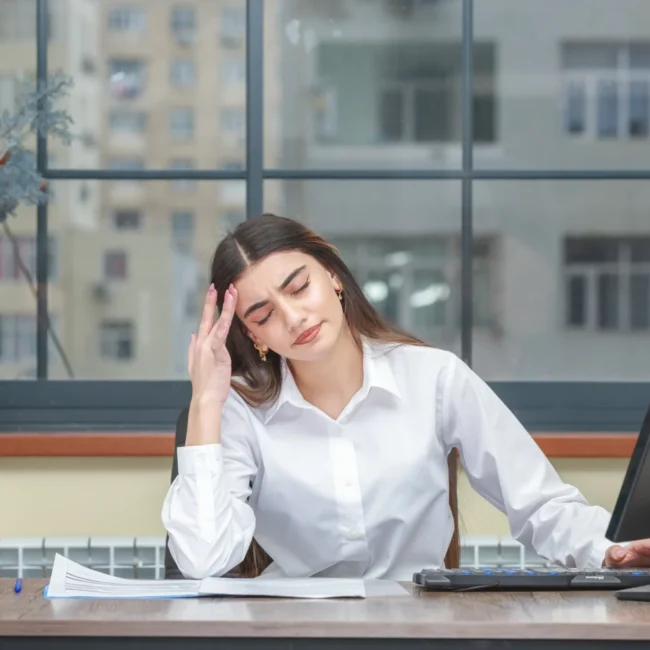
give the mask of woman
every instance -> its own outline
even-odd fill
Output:
[[[188,363],[192,386],[186,446],[178,449],[178,474],[165,499],[162,515],[172,556],[185,577],[198,578],[235,571],[240,575],[337,576],[410,580],[414,572],[426,567],[457,566],[459,557],[455,506],[455,453],[457,449],[472,486],[508,517],[513,536],[554,563],[578,568],[646,564],[647,542],[614,548],[604,537],[610,515],[602,508],[588,505],[577,489],[562,482],[530,436],[484,382],[453,354],[431,347],[383,322],[331,245],[297,222],[272,215],[263,215],[240,225],[217,246],[200,328],[190,341]]]

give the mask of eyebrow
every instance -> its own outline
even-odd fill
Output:
[[[280,285],[279,288],[281,290],[285,289],[297,275],[303,271],[306,267],[306,265],[303,265],[290,273]],[[244,319],[248,317],[252,312],[263,307],[268,304],[269,300],[264,300],[255,303],[246,310],[244,314]]]

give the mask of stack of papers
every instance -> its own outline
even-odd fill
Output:
[[[228,578],[206,578],[202,580],[148,580],[120,578],[87,568],[56,553],[50,581],[45,593],[46,598],[182,598],[206,596],[225,596],[303,598],[366,598],[366,586],[363,579],[324,578],[269,578],[261,577],[250,579]],[[395,587],[405,591],[394,582]]]

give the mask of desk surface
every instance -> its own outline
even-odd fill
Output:
[[[241,599],[210,598],[165,600],[49,600],[42,597],[46,580],[25,579],[20,595],[13,592],[14,580],[0,578],[0,647],[6,637],[16,637],[13,647],[20,648],[19,637],[89,637],[120,638],[151,637],[152,647],[188,647],[188,643],[178,644],[181,638],[210,641],[212,649],[217,638],[248,639],[248,647],[269,647],[272,640],[328,638],[342,648],[340,639],[375,639],[371,647],[389,647],[379,639],[405,639],[452,640],[531,640],[529,647],[547,647],[541,640],[552,641],[554,648],[567,647],[580,638],[595,641],[646,640],[650,640],[650,603],[618,601],[612,592],[524,592],[431,594],[414,590],[407,584],[410,596],[341,600]],[[267,640],[267,646],[250,644],[255,638]],[[490,642],[479,647],[502,647]],[[447,642],[435,647],[457,647]],[[160,644],[176,639],[176,645]],[[600,647],[600,643],[590,643],[588,647]]]

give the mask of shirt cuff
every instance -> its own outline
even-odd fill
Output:
[[[178,475],[185,475],[208,472],[209,473],[220,472],[223,466],[222,449],[221,444],[209,444],[205,445],[191,445],[177,448],[178,466]]]

